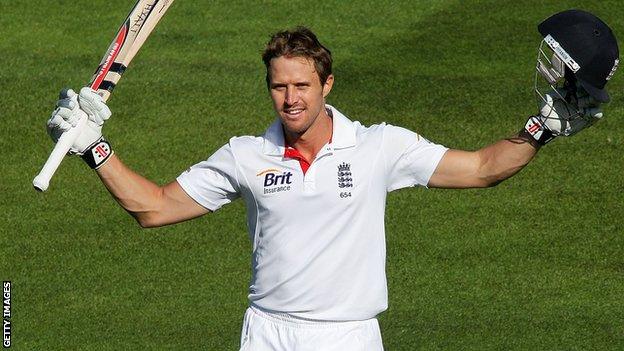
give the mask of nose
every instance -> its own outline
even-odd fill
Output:
[[[294,105],[298,102],[299,98],[298,92],[295,86],[288,86],[286,90],[285,103],[290,106]]]

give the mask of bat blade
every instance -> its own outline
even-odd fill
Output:
[[[114,39],[102,59],[89,84],[92,89],[97,91],[103,98],[105,102],[132,60],[147,38],[173,2],[173,0],[138,0],[128,16],[123,22]]]
[[[115,37],[102,59],[88,85],[100,95],[104,101],[107,101],[120,78],[136,54],[170,6],[174,0],[138,0],[122,24]],[[63,159],[87,122],[82,120],[78,125],[67,132],[58,140],[52,152],[40,172],[33,180],[33,185],[36,190],[43,191],[47,190],[50,181]]]

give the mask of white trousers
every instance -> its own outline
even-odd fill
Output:
[[[363,321],[333,322],[311,321],[282,314],[278,314],[260,310],[256,307],[249,307],[246,311],[242,330],[240,351],[383,351],[380,329],[376,318]]]

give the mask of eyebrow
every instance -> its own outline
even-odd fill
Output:
[[[269,85],[272,87],[283,87],[288,85],[288,83],[278,82],[273,82]],[[299,86],[311,86],[312,83],[309,81],[300,81],[302,82],[297,82],[292,85]]]

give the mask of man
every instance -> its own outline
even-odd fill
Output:
[[[250,306],[245,315],[240,350],[383,350],[376,316],[387,308],[385,264],[384,212],[386,195],[389,191],[417,185],[441,188],[490,187],[517,173],[532,159],[542,144],[573,126],[575,133],[601,116],[596,99],[579,94],[574,106],[582,114],[575,120],[559,91],[545,94],[550,100],[519,134],[473,152],[447,149],[403,128],[383,124],[366,127],[350,120],[335,108],[324,103],[334,84],[331,54],[309,29],[299,27],[294,30],[275,33],[263,53],[267,83],[277,118],[261,137],[235,137],[206,160],[185,171],[174,181],[161,187],[130,170],[112,152],[103,158],[98,156],[97,148],[112,149],[101,136],[101,126],[112,114],[97,94],[84,87],[79,96],[70,90],[64,93],[47,126],[55,140],[81,118],[89,118],[89,127],[78,138],[72,148],[92,166],[116,200],[144,227],[162,226],[194,218],[216,210],[240,196],[246,202],[249,231],[253,242],[252,278],[249,293]]]

